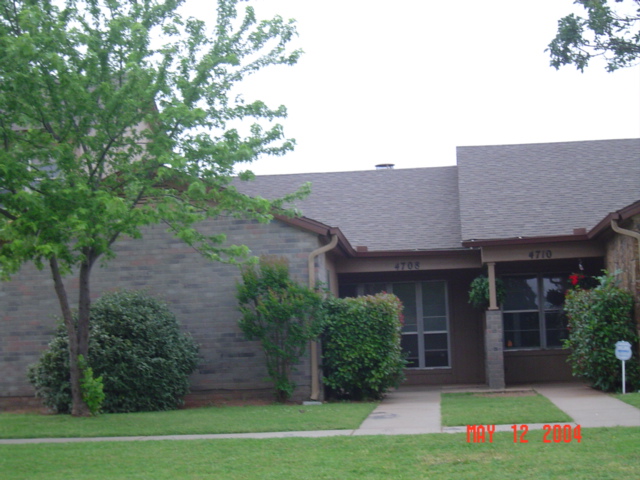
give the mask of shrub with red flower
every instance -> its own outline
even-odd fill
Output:
[[[569,280],[572,286],[577,289],[583,289],[588,290],[594,288],[599,285],[598,277],[587,276],[581,273],[576,273],[569,275]]]
[[[633,317],[633,297],[629,292],[618,287],[615,276],[605,273],[601,276],[579,278],[572,288],[568,290],[565,300],[564,309],[569,321],[570,330],[569,337],[564,343],[564,347],[570,349],[568,360],[572,367],[573,375],[586,379],[596,388],[606,391],[619,391],[621,386],[620,363],[615,356],[614,349],[615,341],[624,340],[632,344],[635,358],[637,358],[639,337]],[[640,364],[636,361],[627,363],[627,389],[632,390],[640,387]],[[590,282],[584,286],[585,281]]]

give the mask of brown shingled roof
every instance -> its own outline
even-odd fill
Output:
[[[446,250],[462,248],[462,241],[564,236],[573,235],[575,229],[590,230],[607,215],[640,199],[640,139],[612,140],[518,145],[458,147],[458,166],[427,168],[261,176],[250,182],[236,182],[238,189],[246,194],[275,198],[294,191],[305,182],[311,182],[311,195],[296,204],[304,216],[332,227],[338,227],[353,247],[367,246],[369,251]]]
[[[462,232],[463,240],[571,235],[575,228],[591,229],[610,212],[623,208],[640,198],[640,139],[627,139],[539,144],[463,147],[457,148]]]
[[[432,249],[461,249],[456,166],[431,168],[383,170],[285,175],[259,176],[253,182],[235,184],[242,192],[271,199],[293,191],[306,182],[311,182],[311,193],[308,198],[296,204],[305,216],[334,227],[339,227],[353,246],[367,246],[370,251]]]

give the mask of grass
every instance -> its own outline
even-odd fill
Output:
[[[13,414],[7,413],[0,414],[0,438],[34,438],[167,435],[230,433],[356,429],[375,407],[377,403],[325,403],[327,404],[306,406],[294,405],[244,406],[212,407],[161,412],[154,412],[123,414],[106,414],[89,418],[77,418],[66,415]]]
[[[441,413],[443,426],[519,424],[528,423],[572,422],[571,418],[559,409],[547,398],[532,391],[520,394],[510,393],[505,394],[487,393],[446,393],[441,395]]]
[[[636,393],[618,394],[614,396],[628,404],[640,409],[640,392],[634,392]]]
[[[20,445],[0,445],[0,469],[3,480],[114,479],[203,479],[216,478],[230,480],[253,478],[266,479],[296,478],[302,480],[339,479],[343,480],[484,478],[501,479],[603,479],[640,478],[640,456],[638,452],[640,428],[583,428],[581,443],[542,443],[542,431],[530,431],[527,436],[529,443],[514,443],[511,432],[494,434],[493,443],[467,443],[465,434],[443,434],[391,436],[223,440],[121,442]]]

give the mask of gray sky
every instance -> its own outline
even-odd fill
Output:
[[[284,123],[286,135],[298,140],[295,152],[254,162],[249,168],[257,174],[271,174],[372,169],[377,163],[394,163],[397,168],[455,165],[455,146],[546,142],[640,137],[640,66],[607,74],[601,62],[595,62],[582,74],[570,66],[557,71],[549,66],[549,55],[544,51],[556,32],[558,19],[573,11],[582,12],[571,0],[459,0],[446,2],[431,0],[251,0],[260,19],[276,15],[297,20],[299,36],[294,45],[306,51],[296,67],[278,67],[251,78],[242,89],[247,99],[260,99],[272,105],[286,104],[290,115]],[[202,12],[207,0],[188,0],[190,6]]]

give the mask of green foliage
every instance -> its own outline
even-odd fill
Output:
[[[29,380],[35,388],[36,395],[42,398],[45,405],[59,413],[70,413],[71,389],[69,375],[69,364],[68,341],[64,327],[60,324],[53,339],[49,344],[48,348],[41,356],[38,362],[29,366],[27,374]]]
[[[627,391],[636,390],[640,387],[640,370],[638,360],[638,334],[632,316],[633,298],[630,293],[617,287],[615,277],[607,274],[597,278],[601,284],[590,290],[585,290],[579,287],[567,292],[564,308],[568,316],[570,332],[568,340],[565,340],[565,348],[571,349],[569,360],[574,375],[585,378],[596,388],[606,391],[621,391],[621,363],[615,356],[615,344],[619,341],[629,341],[632,345],[633,356],[631,361],[626,362]]]
[[[548,49],[551,57],[551,65],[557,69],[561,66],[573,64],[578,70],[583,71],[593,57],[603,56],[607,64],[606,70],[610,71],[635,65],[640,58],[640,0],[615,0],[616,8],[611,7],[612,2],[607,0],[575,0],[574,3],[582,6],[586,10],[587,16],[583,17],[571,14],[559,20],[557,35],[550,44]]]
[[[294,22],[277,17],[259,22],[250,6],[239,12],[239,0],[217,0],[217,12],[211,12],[211,29],[200,19],[181,17],[176,10],[185,0],[147,1],[109,0],[14,0],[0,5],[0,276],[6,277],[17,272],[26,262],[50,266],[64,321],[70,333],[70,373],[73,384],[74,414],[86,414],[79,393],[80,375],[75,360],[80,353],[87,356],[91,269],[99,258],[105,261],[115,256],[113,245],[121,235],[140,239],[145,226],[162,223],[169,231],[211,260],[233,260],[247,256],[247,246],[226,244],[225,234],[204,235],[196,227],[201,221],[223,215],[251,218],[265,223],[287,201],[305,194],[308,188],[274,201],[242,195],[231,184],[242,165],[265,155],[280,155],[292,149],[295,141],[286,139],[278,119],[286,117],[286,108],[243,99],[238,90],[243,79],[269,66],[295,64],[301,52],[288,50],[288,43],[296,33]],[[76,271],[79,278],[78,319],[74,323],[63,279]],[[250,180],[252,173],[240,171],[237,179]]]
[[[469,295],[469,303],[475,308],[485,310],[489,307],[489,282],[487,277],[483,275],[480,275],[473,280],[470,286]],[[504,301],[506,294],[506,288],[503,281],[500,279],[496,279],[496,291],[497,303],[500,304]]]
[[[83,369],[85,379],[81,381],[87,406],[98,405],[100,386],[102,382],[104,394],[103,411],[109,413],[167,410],[178,407],[189,388],[188,378],[195,368],[197,360],[197,348],[190,336],[181,332],[175,317],[166,306],[144,292],[128,292],[122,291],[103,296],[93,305],[91,315],[91,339],[89,347],[89,361]],[[69,413],[71,408],[69,377],[68,339],[65,328],[61,326],[51,344],[38,363],[29,368],[29,378],[47,406],[60,413]],[[93,379],[94,371],[98,378]]]
[[[88,407],[93,416],[98,415],[101,411],[103,402],[105,398],[103,381],[102,376],[94,378],[93,369],[89,367],[83,355],[78,356],[79,367],[82,374],[81,383],[81,387],[83,399]]]
[[[278,17],[259,23],[250,6],[238,22],[237,0],[218,0],[217,22],[211,33],[201,20],[180,18],[175,10],[182,1],[150,2],[108,1],[108,8],[96,0],[34,1],[15,0],[10,8],[0,8],[0,134],[2,138],[0,186],[0,257],[4,273],[15,272],[25,260],[41,261],[56,256],[67,272],[91,250],[94,255],[112,255],[112,242],[120,233],[139,238],[141,226],[164,221],[175,234],[216,260],[223,254],[239,255],[247,251],[221,248],[224,236],[203,236],[192,226],[202,219],[224,213],[249,215],[264,221],[270,219],[272,202],[245,197],[229,186],[235,166],[263,155],[280,154],[292,149],[293,142],[284,138],[280,124],[265,130],[264,125],[287,115],[284,107],[270,108],[261,102],[248,103],[231,91],[247,76],[271,65],[296,63],[300,51],[287,52],[286,45],[296,32],[294,24]],[[226,126],[231,119],[255,122],[246,132]]]
[[[242,316],[239,325],[247,339],[260,341],[265,354],[268,374],[274,384],[277,401],[286,401],[293,393],[296,384],[290,378],[295,365],[304,353],[307,343],[316,338],[321,332],[323,320],[322,295],[290,279],[288,265],[285,259],[279,258],[262,257],[258,266],[250,265],[242,269],[242,283],[237,285],[239,306]]]
[[[403,379],[403,368],[405,364],[400,344],[401,334],[402,304],[396,296],[384,293],[373,296],[340,299],[334,298],[328,299],[326,303],[327,313],[326,327],[323,335],[323,358],[324,380],[329,397],[356,399],[379,399],[390,388],[398,386]]]

